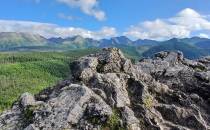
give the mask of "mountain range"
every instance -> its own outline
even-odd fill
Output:
[[[0,50],[3,51],[36,51],[34,50],[41,51],[61,51],[78,49],[93,48],[116,47],[121,49],[132,56],[136,58],[142,57],[149,57],[156,53],[160,51],[182,51],[187,58],[193,59],[198,58],[202,56],[209,55],[210,51],[210,39],[197,37],[179,39],[175,38],[165,41],[158,41],[147,39],[139,39],[135,41],[131,40],[125,36],[113,37],[109,39],[105,39],[97,40],[89,38],[85,38],[80,36],[77,36],[65,38],[57,37],[58,38],[53,37],[48,39],[42,36],[35,34],[24,33],[10,32],[0,32]]]

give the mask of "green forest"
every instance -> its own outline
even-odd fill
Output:
[[[0,111],[1,112],[4,110],[9,108],[13,103],[21,94],[25,92],[29,92],[35,94],[39,92],[45,88],[54,85],[61,80],[68,79],[71,72],[69,66],[73,60],[75,60],[80,57],[88,54],[97,52],[99,49],[86,49],[84,50],[79,50],[63,52],[1,52],[0,55]]]

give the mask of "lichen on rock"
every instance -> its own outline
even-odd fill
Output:
[[[104,48],[101,52],[83,57],[75,61],[71,64],[72,74],[72,79],[69,81],[64,81],[53,87],[46,89],[34,96],[28,93],[23,94],[19,100],[13,105],[12,109],[4,112],[0,116],[0,129],[16,130],[40,130],[62,130],[66,129],[77,130],[98,130],[102,129],[111,130],[119,129],[136,130],[210,130],[210,84],[209,80],[210,64],[210,58],[204,58],[194,61],[185,59],[181,52],[162,52],[155,54],[154,58],[150,59],[144,59],[135,64],[125,57],[119,49],[115,48]],[[29,122],[24,120],[29,118]]]

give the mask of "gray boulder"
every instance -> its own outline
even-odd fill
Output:
[[[35,99],[33,95],[29,93],[26,93],[22,94],[20,98],[20,102],[24,109],[25,108],[28,106],[33,105],[31,106],[35,105]]]
[[[126,58],[120,50],[116,48],[105,48],[98,53],[89,55],[81,58],[75,61],[71,64],[72,73],[72,77],[71,81],[64,81],[53,87],[46,89],[34,96],[28,93],[22,95],[18,102],[14,103],[12,109],[4,112],[0,116],[0,129],[16,130],[34,130],[38,129],[47,130],[59,130],[63,129],[82,130],[99,130],[103,129],[114,130],[122,129],[135,130],[210,130],[210,85],[209,78],[210,58],[206,57],[196,61],[185,59],[181,52],[162,52],[155,54],[154,58],[141,60],[136,64],[132,64],[130,60]]]

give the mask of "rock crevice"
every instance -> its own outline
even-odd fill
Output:
[[[210,68],[210,59],[207,57],[194,61],[185,59],[181,52],[162,52],[155,54],[154,59],[143,59],[136,64],[132,64],[130,60],[126,58],[120,50],[116,48],[104,48],[101,52],[83,57],[75,61],[71,64],[72,74],[72,81],[64,81],[57,85],[47,89],[34,96],[28,93],[23,94],[20,98],[18,102],[14,103],[12,109],[4,112],[0,116],[0,129],[11,130],[53,130],[73,129],[90,130],[97,130],[104,129],[113,130],[117,129],[140,130],[210,130]]]

